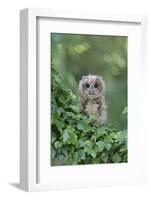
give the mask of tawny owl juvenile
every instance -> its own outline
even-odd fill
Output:
[[[82,78],[79,83],[79,90],[80,94],[79,99],[79,108],[82,113],[88,115],[94,115],[98,124],[103,125],[107,120],[107,109],[105,99],[105,83],[102,77],[95,75],[89,75],[87,76],[82,76]]]

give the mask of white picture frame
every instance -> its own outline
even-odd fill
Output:
[[[31,9],[25,9],[20,11],[20,182],[21,188],[27,191],[33,191],[46,190],[83,187],[93,187],[115,185],[124,185],[140,183],[145,183],[147,178],[146,167],[145,140],[145,133],[142,134],[143,122],[142,123],[142,128],[139,129],[139,134],[138,144],[143,144],[143,149],[141,152],[136,144],[136,150],[131,152],[135,154],[137,159],[136,151],[138,151],[142,156],[141,162],[132,163],[129,170],[125,176],[122,175],[126,167],[125,165],[114,164],[114,168],[111,164],[106,171],[106,165],[102,166],[100,170],[99,165],[95,166],[87,166],[82,168],[79,166],[75,166],[74,169],[69,167],[65,169],[65,167],[54,170],[49,175],[49,171],[45,167],[45,160],[38,159],[46,151],[40,150],[39,146],[48,145],[47,138],[39,145],[39,126],[40,122],[39,113],[39,101],[38,103],[39,95],[38,88],[45,86],[39,82],[38,66],[39,59],[38,56],[41,51],[37,51],[38,45],[38,39],[37,35],[38,27],[38,19],[40,18],[49,20],[54,19],[63,21],[66,20],[71,22],[75,21],[97,23],[99,27],[99,22],[114,24],[125,24],[132,27],[138,24],[139,36],[139,45],[140,51],[137,55],[137,50],[135,47],[136,53],[136,57],[141,56],[137,61],[139,65],[138,75],[133,79],[138,81],[139,75],[143,73],[145,78],[146,62],[146,53],[147,49],[146,32],[146,16],[130,16],[106,14],[81,12],[65,11],[57,11],[46,9]],[[100,174],[108,173],[108,176],[102,176],[102,181],[100,181],[100,176],[95,175],[85,180],[83,179],[93,170]],[[40,80],[48,79],[47,71],[45,71],[42,79]],[[129,120],[133,120],[135,116],[141,114],[136,112],[133,116],[129,116]],[[48,26],[43,26],[46,32],[48,32],[48,27],[54,26],[51,24]],[[132,75],[134,71],[129,74],[129,82],[132,82]],[[73,173],[82,178],[79,179],[75,180]],[[123,31],[119,30],[119,34],[123,35],[126,29],[123,29]],[[133,61],[133,56],[129,55],[133,64],[136,64],[135,60]],[[41,63],[49,66],[49,60]],[[57,178],[55,183],[55,176],[57,177],[58,172],[58,176],[62,175],[61,179]],[[44,83],[48,90],[48,80]],[[68,173],[71,179],[65,180]],[[135,137],[135,133],[131,139],[134,143]],[[45,98],[51,93],[47,92],[46,91]],[[132,109],[132,105],[136,103],[134,101],[130,106],[131,111]],[[141,102],[137,102],[137,106],[141,106]],[[132,88],[133,90],[135,87],[135,83]],[[49,57],[46,57],[42,60],[45,60]],[[50,177],[46,179],[42,177]],[[64,31],[63,26],[61,31]],[[48,55],[49,51],[47,48],[48,52],[46,54]],[[53,182],[50,181],[52,177]],[[39,48],[45,48],[45,46]],[[82,177],[82,173],[85,175]],[[38,177],[41,177],[40,181]],[[47,113],[47,115],[51,113]]]

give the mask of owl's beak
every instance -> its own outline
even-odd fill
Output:
[[[95,93],[95,89],[90,89],[89,93],[90,95],[94,95]]]

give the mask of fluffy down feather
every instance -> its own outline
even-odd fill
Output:
[[[82,113],[88,115],[94,115],[96,118],[97,123],[103,125],[107,120],[107,108],[105,100],[105,83],[102,77],[95,75],[89,75],[87,76],[83,76],[79,83],[79,94],[80,92],[79,99],[79,108]]]

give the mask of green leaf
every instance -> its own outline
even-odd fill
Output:
[[[59,84],[61,84],[61,80],[62,81],[59,76],[55,76],[55,81]]]
[[[70,140],[67,142],[70,144],[76,144],[77,142],[77,135],[74,133],[70,133]]]
[[[102,136],[102,135],[106,134],[106,128],[104,127],[100,127],[96,129],[98,130],[96,132],[98,136]]]
[[[76,115],[74,113],[70,112],[66,112],[66,115],[69,117],[75,118]]]
[[[105,146],[105,143],[103,141],[100,141],[96,142],[96,144],[100,152],[102,152]]]
[[[73,111],[77,113],[78,111],[79,113],[79,108],[77,106],[71,105],[70,106],[70,107]]]
[[[107,143],[105,147],[108,152],[111,148],[113,146],[109,143]]]
[[[123,157],[122,163],[123,162],[127,162],[128,161],[127,154],[127,152]]]
[[[86,140],[85,142],[85,146],[92,148],[93,146],[92,142],[90,140]]]
[[[112,160],[114,163],[118,163],[121,162],[121,158],[119,154],[117,153],[116,153],[112,156]]]
[[[122,152],[127,152],[127,146],[126,145],[122,147],[119,151],[119,152],[124,153]]]
[[[91,155],[94,159],[96,157],[97,153],[93,148],[91,151]]]
[[[92,129],[91,128],[86,122],[87,121],[81,121],[80,124],[79,122],[77,126],[79,130],[84,130],[82,131],[87,132]]]
[[[91,153],[93,146],[92,142],[90,140],[86,140],[85,142],[85,146],[84,151],[88,153],[88,154],[92,154]]]
[[[51,148],[51,159],[53,159],[55,157],[56,153],[57,152],[53,149],[55,148]]]
[[[68,133],[69,132],[64,131],[63,134],[63,142],[66,143],[70,137]]]
[[[57,149],[57,148],[62,146],[60,142],[58,141],[57,140],[54,144],[55,148]]]
[[[52,120],[55,124],[57,121],[58,117],[59,117],[57,112],[53,112],[55,113],[52,113],[51,117],[52,115]]]
[[[106,153],[102,153],[101,156],[102,161],[105,163],[107,163],[108,159],[108,155]]]
[[[96,117],[93,115],[91,115],[89,116],[87,121],[89,122],[87,123],[93,123],[93,125],[96,120]]]
[[[62,154],[61,153],[58,157],[60,161],[63,161],[64,159],[64,155]]]
[[[66,127],[66,130],[70,133],[74,133],[75,132],[75,128],[73,126],[69,125]]]
[[[56,132],[52,131],[51,134],[51,142],[54,143],[54,142],[57,138],[57,136]]]
[[[62,149],[61,147],[61,151],[66,157],[68,154],[67,149],[68,148],[64,147]]]
[[[85,156],[86,157],[84,152],[81,148],[78,153],[79,155],[79,159],[81,160],[85,160]]]
[[[79,140],[79,145],[80,147],[84,147],[85,145],[85,144],[84,140],[80,139]]]
[[[113,143],[113,139],[112,139],[111,135],[107,135],[104,139],[104,142],[107,143]]]
[[[59,96],[59,100],[62,104],[66,103],[66,99],[65,96],[61,95]]]
[[[63,108],[62,107],[58,107],[60,108],[57,108],[57,112],[60,117],[60,114],[65,112]]]
[[[79,156],[78,152],[75,152],[73,156],[73,164],[78,164],[79,158]]]
[[[58,128],[59,129],[63,129],[65,125],[64,122],[58,120],[57,119],[55,123]]]
[[[127,141],[127,130],[125,130],[118,132],[117,137],[117,138],[120,143],[120,144],[124,142],[125,141]]]
[[[83,127],[82,123],[78,123],[77,127],[79,130],[83,130]]]

